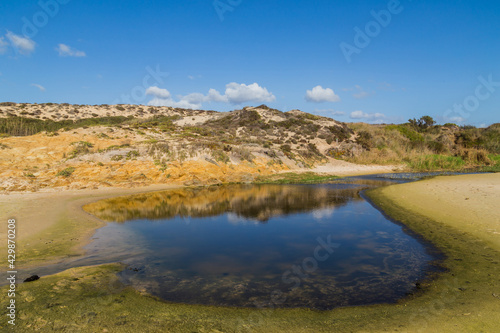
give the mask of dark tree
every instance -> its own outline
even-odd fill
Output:
[[[417,120],[415,119],[410,119],[408,120],[409,124],[417,130],[420,131],[424,131],[434,126],[436,122],[435,122],[433,118],[429,116],[424,116]]]

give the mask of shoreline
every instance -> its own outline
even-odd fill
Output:
[[[82,209],[85,204],[112,197],[174,189],[184,186],[178,185],[167,185],[159,184],[142,187],[130,188],[113,187],[100,189],[69,190],[44,192],[27,192],[4,195],[0,195],[0,207],[4,220],[14,218],[17,222],[16,239],[18,246],[18,252],[20,259],[17,263],[19,269],[27,270],[33,267],[52,264],[65,258],[82,255],[85,251],[83,247],[89,243],[96,230],[106,224]],[[0,242],[6,242],[6,232],[2,231],[0,235]]]
[[[117,313],[129,312],[127,320],[130,324],[141,323],[149,316],[155,316],[157,324],[178,332],[197,330],[201,327],[222,331],[248,331],[257,332],[280,331],[297,332],[366,331],[375,332],[399,330],[413,332],[439,331],[444,332],[494,331],[500,322],[500,242],[496,243],[500,226],[494,218],[500,215],[495,205],[494,195],[500,193],[500,174],[485,174],[483,175],[443,176],[411,183],[393,185],[372,190],[367,193],[368,197],[386,214],[430,242],[445,254],[444,265],[448,271],[438,274],[436,279],[422,282],[420,291],[401,300],[397,303],[343,308],[320,312],[303,309],[240,309],[168,303],[127,287],[120,286],[114,273],[119,269],[117,265],[106,265],[76,268],[43,278],[36,282],[19,285],[21,293],[32,295],[35,300],[26,304],[27,320],[38,325],[35,319],[40,316],[37,311],[43,303],[55,297],[65,307],[100,313],[95,321],[87,323],[83,331],[93,332],[107,327],[118,332],[130,330],[130,326],[107,326]],[[44,320],[50,322],[61,316],[65,309],[53,308],[42,313]],[[480,216],[481,212],[494,220],[486,218],[470,221],[461,210],[467,210],[473,207],[475,215]],[[437,203],[429,209],[422,208],[426,200]],[[97,297],[86,288],[96,288],[101,296]],[[481,204],[494,209],[490,212],[481,210]],[[460,195],[467,195],[461,201],[454,203]],[[75,303],[74,287],[79,291]],[[155,324],[149,324],[148,329],[154,331]],[[114,303],[113,299],[121,299],[119,304]],[[52,289],[59,286],[65,286],[60,290]],[[475,188],[470,187],[471,182],[477,184]],[[435,196],[442,197],[439,202]]]
[[[0,193],[0,209],[4,220],[12,218],[23,222],[18,224],[17,239],[20,244],[19,249],[21,259],[18,264],[24,269],[43,264],[52,264],[64,258],[81,255],[84,251],[83,247],[89,243],[95,230],[103,226],[104,222],[85,212],[81,207],[94,201],[115,197],[166,190],[185,187],[187,185],[175,184],[154,184],[145,186],[129,187],[123,187],[115,186],[111,187],[76,189],[68,189],[63,187],[49,188],[34,192],[30,191],[23,191]],[[341,171],[330,165],[317,170],[290,170],[286,173],[302,175],[308,172],[315,172],[319,175],[330,175],[334,176],[333,171],[339,171],[340,177],[376,174],[382,171],[389,172],[392,167],[384,166],[377,167],[373,166],[364,170]],[[0,241],[5,243],[7,235],[1,230],[0,235]],[[68,230],[74,234],[68,239]],[[44,253],[45,258],[40,258],[39,253]],[[66,230],[65,235],[60,235],[62,230]],[[272,176],[279,177],[282,173],[278,173]],[[48,240],[46,244],[42,244],[44,240]],[[346,163],[343,169],[350,164]],[[230,185],[230,183],[219,185]]]

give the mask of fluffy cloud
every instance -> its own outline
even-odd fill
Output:
[[[464,119],[466,118],[459,116],[446,117],[448,116],[444,117],[445,122],[449,122],[459,124],[463,124],[465,123],[467,119]]]
[[[209,101],[220,102],[228,103],[229,101],[227,97],[228,96],[223,95],[218,91],[214,89],[210,89],[208,94],[207,97]]]
[[[199,109],[201,108],[201,104],[192,104],[185,100],[182,100],[176,101],[170,98],[168,99],[157,98],[153,98],[148,104],[149,105],[160,106],[164,106],[177,108],[192,109]]]
[[[149,87],[146,91],[146,95],[151,95],[155,97],[160,98],[167,99],[171,97],[171,95],[169,91],[165,89],[162,89],[156,86],[151,86],[153,87]]]
[[[352,119],[363,119],[372,121],[377,120],[381,120],[387,117],[384,114],[380,113],[366,113],[362,111],[353,111],[355,112],[351,112],[350,117]]]
[[[316,114],[317,113],[324,114],[332,116],[341,116],[345,115],[345,112],[341,111],[339,111],[332,109],[315,109]]]
[[[35,49],[35,45],[36,45],[34,41],[27,37],[23,37],[15,34],[7,30],[7,34],[5,36],[10,42],[13,47],[18,50],[20,54],[27,55],[31,54]],[[2,38],[0,42],[0,52],[5,52],[7,47],[7,43]]]
[[[234,82],[226,85],[226,89],[224,95],[214,89],[210,89],[207,95],[204,95],[200,93],[193,93],[183,96],[182,95],[178,96],[178,100],[174,100],[166,89],[161,89],[157,87],[150,87],[146,90],[146,94],[154,96],[154,98],[147,104],[159,106],[165,106],[194,109],[200,109],[205,102],[217,102],[228,103],[237,105],[247,102],[271,102],[277,98],[265,88],[261,87],[256,83],[250,84],[251,85],[239,84]]]
[[[33,86],[37,88],[41,91],[42,91],[42,92],[46,90],[45,87],[41,86],[43,85],[32,83],[31,86]]]
[[[323,88],[322,86],[318,85],[311,90],[307,90],[305,98],[308,102],[314,102],[318,103],[325,102],[336,102],[340,101],[340,97],[339,96],[335,94],[333,90],[329,88]]]
[[[234,82],[226,85],[225,95],[230,103],[235,104],[239,104],[252,101],[255,102],[271,102],[275,100],[275,96],[271,93],[265,88],[261,87],[256,83],[250,85],[240,84]]]
[[[80,57],[85,57],[86,55],[86,53],[82,51],[80,51],[70,47],[70,46],[63,44],[59,44],[56,50],[59,54],[59,56],[63,56]]]

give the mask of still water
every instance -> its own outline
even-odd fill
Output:
[[[96,232],[93,242],[87,246],[87,262],[120,261],[129,266],[118,275],[124,282],[168,301],[192,304],[256,307],[307,307],[319,309],[330,309],[335,307],[393,302],[414,291],[417,282],[432,270],[434,257],[429,248],[399,225],[389,220],[361,196],[360,192],[366,188],[385,185],[393,180],[364,177],[318,185],[242,185],[174,190],[109,199],[90,204],[84,207],[86,211],[109,223]]]

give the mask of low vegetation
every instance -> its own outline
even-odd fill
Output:
[[[426,171],[449,170],[456,171],[475,170],[497,170],[496,156],[500,155],[500,124],[494,124],[487,128],[478,128],[471,126],[458,126],[454,124],[436,125],[433,119],[427,115],[417,120],[411,118],[408,123],[396,125],[371,125],[359,123],[349,125],[358,135],[355,142],[364,149],[361,153],[354,156],[347,155],[346,159],[352,162],[366,164],[406,164],[409,169],[416,171]]]
[[[42,132],[55,132],[62,129],[68,130],[93,126],[113,126],[121,124],[131,120],[130,118],[119,116],[115,116],[113,117],[85,118],[76,121],[70,120],[55,121],[48,119],[44,120],[25,117],[16,117],[0,118],[0,133],[7,134],[13,136],[27,136],[36,134]]]
[[[284,173],[275,175],[265,176],[261,176],[256,179],[255,183],[260,184],[311,184],[326,183],[326,182],[338,179],[339,177],[328,175],[321,175],[311,172],[307,172],[303,173]]]
[[[71,176],[76,169],[73,167],[69,167],[65,169],[60,171],[55,175],[57,176],[67,177]]]

